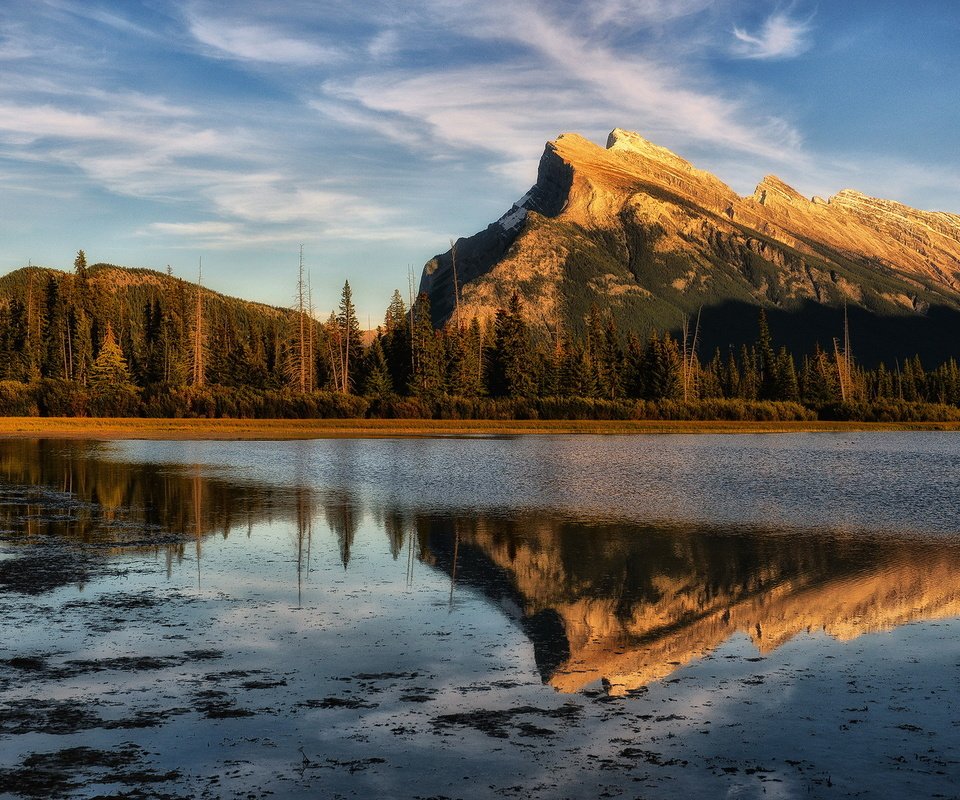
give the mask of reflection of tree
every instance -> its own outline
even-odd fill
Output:
[[[397,560],[404,547],[405,537],[405,527],[403,515],[398,510],[389,510],[383,515],[382,524],[385,532],[388,538],[391,554],[394,560]]]
[[[304,571],[309,575],[312,540],[313,504],[313,499],[311,491],[303,486],[294,490],[296,516],[297,556],[298,607],[302,607],[302,585]]]
[[[296,513],[282,489],[237,483],[226,478],[204,474],[200,468],[128,463],[106,457],[109,451],[105,445],[78,441],[13,440],[0,443],[0,482],[22,488],[24,503],[0,505],[0,524],[8,530],[53,534],[78,542],[98,543],[109,553],[111,548],[166,549],[168,563],[183,557],[186,538],[194,539],[198,551],[202,539],[218,530],[226,537],[233,528]]]
[[[353,496],[345,492],[338,492],[327,493],[323,501],[325,517],[328,527],[337,537],[341,559],[344,569],[348,567],[351,555],[351,550],[357,530],[362,519],[362,515]]]

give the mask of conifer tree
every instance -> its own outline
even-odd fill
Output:
[[[385,314],[381,344],[390,372],[392,385],[398,389],[405,389],[410,383],[412,367],[411,358],[411,333],[408,316],[408,311],[399,290],[395,290]]]
[[[800,398],[799,384],[793,357],[784,345],[782,346],[777,356],[776,363],[776,390],[772,399],[780,401],[788,401],[797,402]]]
[[[363,393],[368,396],[383,399],[395,393],[389,369],[381,343],[381,337],[376,337],[364,355],[363,371]]]
[[[414,305],[413,314],[414,322],[413,347],[415,355],[414,370],[410,386],[411,393],[418,396],[432,398],[442,393],[445,389],[446,367],[443,339],[433,326],[429,296],[421,292]]]
[[[93,393],[91,406],[95,413],[102,416],[117,416],[126,414],[131,411],[136,400],[136,388],[132,381],[127,361],[115,337],[111,323],[107,322],[103,341],[98,354],[92,365],[90,375],[90,388]]]
[[[492,373],[493,393],[501,396],[520,397],[530,397],[534,392],[535,384],[532,368],[532,348],[528,326],[524,318],[523,304],[518,293],[514,291],[507,309],[498,309],[494,325],[495,341],[492,357]]]
[[[345,281],[341,296],[336,322],[339,329],[339,349],[341,384],[341,392],[350,393],[356,384],[358,375],[361,369],[361,360],[363,352],[362,337],[355,307],[352,300],[352,292],[348,281]]]
[[[759,329],[755,361],[758,377],[757,398],[763,400],[776,400],[780,391],[777,359],[775,355],[765,309],[761,308],[759,314]]]

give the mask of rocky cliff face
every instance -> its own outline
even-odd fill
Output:
[[[760,305],[788,316],[812,305],[840,310],[846,303],[860,319],[896,316],[906,328],[925,329],[905,320],[924,317],[934,308],[960,313],[960,215],[921,211],[845,189],[828,199],[806,198],[775,176],[765,176],[751,196],[741,197],[716,177],[634,133],[616,129],[603,148],[575,134],[564,134],[546,145],[535,186],[502,217],[483,232],[457,242],[455,250],[462,313],[490,317],[516,289],[526,299],[533,323],[562,322],[577,329],[591,303],[610,308],[620,323],[629,328],[675,327],[680,318],[703,307],[708,321],[711,309]],[[420,288],[430,295],[438,322],[448,319],[454,308],[451,252],[434,257],[425,267]],[[881,324],[876,333],[896,336]],[[875,334],[868,319],[863,334]]]

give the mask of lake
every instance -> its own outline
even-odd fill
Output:
[[[960,437],[948,432],[778,435],[544,436],[258,442],[0,440],[0,797],[33,797],[576,798],[957,796],[960,768]]]

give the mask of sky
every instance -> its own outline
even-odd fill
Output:
[[[545,141],[575,131],[603,145],[613,127],[630,129],[717,174],[741,194],[748,194],[765,174],[775,174],[810,197],[850,188],[927,209],[960,213],[960,102],[960,4],[954,1],[846,0],[837,3],[753,0],[429,0],[345,2],[258,0],[3,0],[0,9],[0,275],[30,263],[70,270],[79,248],[94,262],[157,268],[194,281],[202,257],[204,284],[220,292],[283,306],[293,304],[301,243],[318,310],[333,309],[348,278],[362,319],[377,325],[395,287],[406,293],[409,268],[418,276],[426,260],[497,219],[532,185]]]

